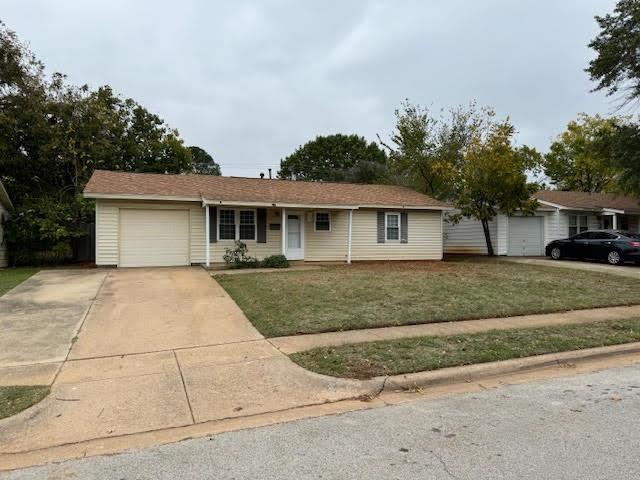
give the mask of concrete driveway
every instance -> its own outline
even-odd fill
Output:
[[[234,302],[203,268],[121,269],[109,271],[66,361],[55,379],[51,395],[37,405],[13,417],[0,421],[0,464],[25,464],[42,461],[47,450],[55,457],[56,446],[71,445],[119,436],[126,448],[131,434],[157,435],[160,443],[166,430],[225,419],[277,412],[371,394],[378,387],[357,381],[336,379],[314,374],[296,365],[257,332]]]
[[[614,266],[604,263],[580,261],[576,260],[553,260],[543,257],[501,257],[501,260],[505,260],[511,262],[554,267],[606,273],[626,277],[640,279],[640,267],[630,264]]]
[[[106,271],[90,270],[48,270],[39,272],[0,298],[0,380],[0,384],[30,383],[34,384],[51,382],[60,365],[66,358],[73,340],[81,325],[89,308],[106,276]]]

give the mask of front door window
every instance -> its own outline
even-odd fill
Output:
[[[287,234],[287,249],[300,249],[301,247],[300,217],[297,215],[288,215]]]

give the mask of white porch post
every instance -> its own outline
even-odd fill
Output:
[[[351,264],[352,248],[352,230],[353,210],[351,209],[349,210],[348,221],[348,237],[347,260],[347,264]]]
[[[617,214],[614,213],[612,217],[612,227],[615,231],[618,227],[617,223]]]
[[[281,251],[282,255],[286,255],[286,209],[282,207],[281,216]]]
[[[205,208],[205,233],[206,243],[205,247],[206,257],[206,266],[209,267],[210,265],[210,218],[209,205],[207,204]]]

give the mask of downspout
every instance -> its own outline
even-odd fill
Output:
[[[287,209],[283,208],[282,209],[281,216],[282,214],[281,223],[281,253],[286,256],[286,210]]]
[[[347,264],[351,264],[352,250],[352,229],[353,213],[353,209],[349,209],[348,224],[348,231],[347,260]]]
[[[208,204],[206,204],[205,209],[205,228],[206,232],[205,233],[206,243],[205,247],[206,257],[206,266],[209,267],[210,265],[210,212],[209,210],[210,208]]]

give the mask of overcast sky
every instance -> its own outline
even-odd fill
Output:
[[[579,112],[612,114],[616,104],[602,95],[588,92],[593,87],[583,70],[593,54],[586,46],[598,31],[593,16],[613,10],[614,0],[527,0],[305,1],[268,0],[254,1],[134,0],[2,0],[0,16],[51,70],[66,73],[72,83],[96,86],[109,83],[120,95],[133,98],[178,129],[188,145],[201,145],[221,164],[224,175],[254,176],[272,166],[276,172],[281,158],[318,134],[356,133],[375,141],[377,132],[386,138],[394,127],[394,111],[404,98],[437,109],[477,100],[479,104],[494,106],[499,116],[509,116],[519,130],[518,141],[546,150],[551,139]]]

